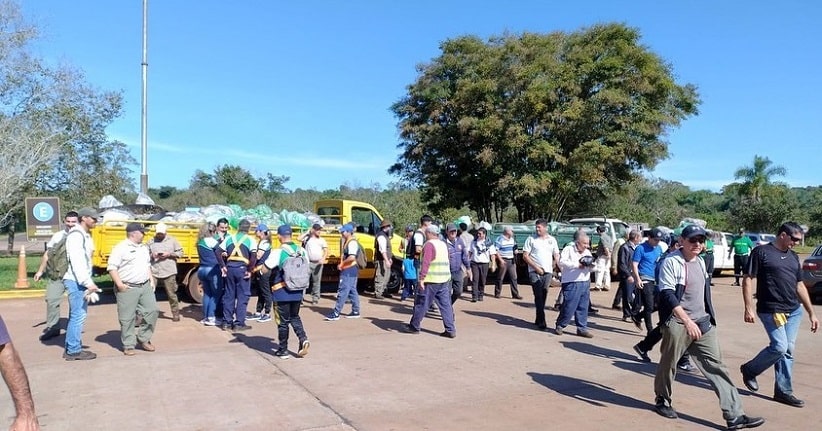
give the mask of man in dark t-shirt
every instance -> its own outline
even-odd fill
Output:
[[[802,315],[802,305],[808,313],[811,324],[811,331],[816,332],[819,325],[806,288],[801,279],[801,267],[798,255],[791,249],[803,238],[803,231],[799,225],[793,222],[787,222],[780,227],[775,241],[754,248],[744,272],[742,287],[745,308],[744,319],[746,323],[754,323],[757,315],[761,321],[770,341],[769,345],[760,351],[757,356],[740,367],[744,385],[755,393],[759,388],[756,377],[773,365],[775,369],[774,400],[781,403],[796,407],[803,407],[805,402],[793,395],[792,380],[793,353]],[[752,290],[756,286],[756,311],[754,312]]]

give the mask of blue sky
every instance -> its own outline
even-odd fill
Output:
[[[323,189],[398,181],[386,172],[399,155],[396,121],[389,109],[416,77],[415,65],[439,56],[439,42],[468,33],[485,38],[503,33],[571,31],[602,22],[623,22],[640,30],[643,43],[671,64],[679,82],[697,84],[703,101],[699,116],[690,118],[669,135],[671,157],[659,164],[653,176],[682,182],[694,189],[716,190],[733,181],[733,170],[751,163],[755,154],[766,156],[789,171],[784,181],[793,186],[819,185],[820,137],[822,130],[822,91],[819,84],[822,56],[817,44],[822,38],[822,3],[807,1],[767,2],[763,1],[683,2],[635,1],[363,1],[284,1],[149,0],[148,172],[150,186],[187,186],[196,168],[211,173],[218,164],[240,164],[259,177],[268,172],[291,177],[285,187]],[[108,128],[109,135],[130,145],[136,160],[134,183],[139,186],[142,0],[25,0],[23,13],[40,27],[44,35],[34,51],[51,62],[66,62],[83,69],[89,82],[101,88],[125,92],[125,114]]]

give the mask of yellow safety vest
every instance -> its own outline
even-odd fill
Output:
[[[445,283],[449,281],[451,277],[449,260],[447,248],[444,242],[438,239],[430,240],[428,242],[433,244],[436,252],[435,258],[431,262],[429,266],[428,271],[423,281],[426,283]]]

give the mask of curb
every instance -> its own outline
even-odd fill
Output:
[[[20,289],[4,290],[0,290],[0,299],[13,299],[30,298],[45,297],[45,289],[28,289]]]

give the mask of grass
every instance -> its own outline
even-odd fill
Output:
[[[0,290],[15,290],[14,286],[17,280],[17,276],[19,257],[0,257]],[[48,280],[42,279],[39,281],[34,281],[33,277],[41,261],[41,256],[26,256],[26,265],[29,289],[45,289]],[[95,282],[102,288],[110,287],[112,284],[109,275],[95,277]]]

